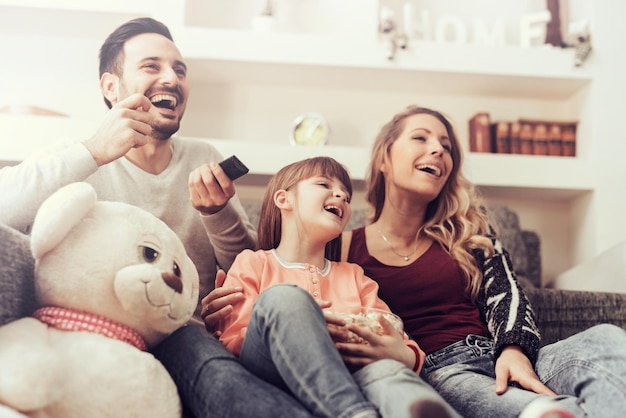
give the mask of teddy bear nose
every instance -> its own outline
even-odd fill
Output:
[[[183,284],[181,279],[174,274],[169,272],[163,272],[161,275],[165,283],[177,293],[182,293],[183,288]]]

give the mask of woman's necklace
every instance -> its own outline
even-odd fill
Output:
[[[389,241],[388,239],[382,231],[378,228],[377,229],[377,230],[380,235],[385,242],[389,247],[393,253],[400,257],[405,261],[409,261],[412,256],[417,252],[419,245],[419,241],[418,243],[416,238],[416,242],[414,250],[411,253],[407,255],[403,255],[397,252]]]

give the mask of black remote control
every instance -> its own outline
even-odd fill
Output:
[[[222,168],[228,177],[232,180],[234,180],[248,173],[249,169],[234,155],[218,163]]]

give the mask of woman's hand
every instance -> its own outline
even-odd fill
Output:
[[[525,389],[532,391],[539,394],[545,394],[551,396],[557,396],[554,392],[542,383],[539,379],[530,361],[519,346],[511,345],[504,348],[495,365],[496,380],[495,387],[496,393],[500,395],[506,392],[509,382],[515,382]]]
[[[329,332],[345,363],[352,369],[357,369],[380,359],[394,359],[413,369],[416,360],[414,351],[405,344],[403,337],[386,318],[380,317],[380,323],[383,328],[383,335],[379,335],[365,328],[352,324],[345,326],[345,322],[335,316],[325,315],[329,326]],[[353,343],[347,342],[348,334],[346,330],[352,331],[352,332],[367,342],[365,343]]]
[[[228,317],[231,313],[233,309],[232,305],[244,300],[243,289],[240,287],[220,287],[224,280],[226,273],[222,270],[218,270],[216,277],[216,281],[217,287],[201,300],[202,307],[201,316],[204,321],[206,330],[218,338],[222,332],[218,329],[220,321]]]

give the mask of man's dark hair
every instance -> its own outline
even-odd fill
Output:
[[[99,56],[99,76],[101,77],[106,72],[121,76],[122,74],[122,63],[124,59],[124,44],[130,39],[135,36],[146,33],[157,33],[167,38],[173,42],[173,38],[168,28],[162,23],[154,19],[147,17],[142,17],[131,20],[121,25],[110,34],[101,46]],[[110,102],[105,96],[104,100],[108,107],[112,107]]]

